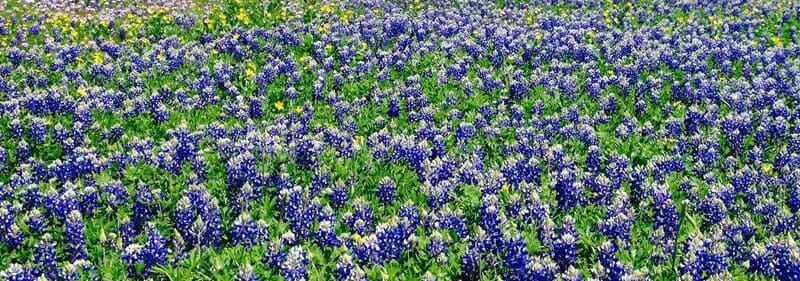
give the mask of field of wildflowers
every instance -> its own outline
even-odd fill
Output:
[[[740,1],[734,0],[533,0],[527,1],[447,0],[268,0],[202,1],[180,0],[1,0],[0,5],[0,280],[426,280],[627,280],[800,280],[800,29],[800,2],[789,0]]]

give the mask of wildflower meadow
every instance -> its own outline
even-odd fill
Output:
[[[0,0],[0,280],[244,280],[329,281],[392,280],[535,281],[763,280],[800,281],[800,1],[789,0],[229,0]]]

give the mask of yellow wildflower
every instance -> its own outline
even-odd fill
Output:
[[[782,38],[781,38],[778,36],[774,36],[773,38],[772,36],[772,41],[776,46],[781,47],[783,46]]]
[[[333,6],[329,4],[325,4],[320,7],[320,11],[324,13],[328,13],[329,14],[334,12],[334,10]]]
[[[346,9],[340,16],[340,21],[344,23],[349,23],[350,17],[352,15],[352,11],[350,9]]]
[[[241,22],[246,25],[249,25],[251,21],[250,18],[250,17],[244,9],[240,9],[239,12],[236,17]]]
[[[87,95],[87,90],[83,87],[81,87],[77,89],[77,91],[78,95],[82,97]]]
[[[95,52],[93,58],[93,60],[95,64],[99,64],[103,63],[103,56],[101,52]]]
[[[763,164],[762,167],[762,171],[766,174],[770,174],[772,172],[773,166],[769,164]]]
[[[274,103],[274,106],[277,110],[282,111],[284,108],[284,103],[282,101],[278,101]]]
[[[323,24],[319,29],[318,28],[319,32],[323,33],[327,33],[328,32],[330,28],[330,24],[328,23]]]
[[[251,63],[249,63],[247,67],[245,72],[247,77],[251,79],[254,77],[255,77],[255,64]]]
[[[358,244],[364,244],[366,241],[366,239],[359,234],[357,233],[356,233],[352,235],[352,239]]]
[[[296,108],[295,106],[295,112],[299,114],[302,113],[303,113],[303,108],[301,106],[297,106]]]

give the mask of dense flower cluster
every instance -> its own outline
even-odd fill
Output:
[[[789,1],[457,1],[182,1],[0,1],[0,280],[119,280],[123,279],[312,280],[800,280],[800,41],[800,3]]]

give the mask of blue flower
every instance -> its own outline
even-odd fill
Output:
[[[15,263],[10,265],[6,270],[0,272],[0,276],[6,280],[11,281],[32,281],[37,280],[32,270],[26,267]]]
[[[67,252],[71,261],[89,258],[88,257],[86,246],[85,227],[81,213],[77,210],[72,210],[67,217],[65,228],[65,235],[67,243]]]
[[[289,281],[297,281],[306,280],[309,273],[307,269],[309,262],[309,258],[307,252],[300,246],[295,246],[291,248],[281,262],[280,265],[280,274],[283,279]]]
[[[255,273],[252,266],[248,264],[247,264],[243,266],[242,266],[237,273],[234,279],[236,281],[256,281],[260,280],[258,276]]]
[[[380,181],[378,185],[377,193],[379,201],[384,204],[391,205],[396,197],[396,188],[395,184],[393,180],[387,176],[388,177],[383,177]]]
[[[36,265],[36,272],[52,280],[58,279],[59,270],[57,264],[58,260],[58,256],[56,252],[55,243],[49,234],[44,234],[36,247],[36,252],[34,258]]]

